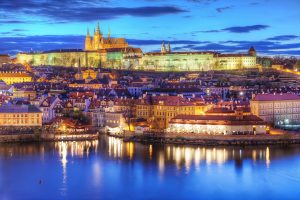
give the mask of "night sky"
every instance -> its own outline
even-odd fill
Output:
[[[91,0],[87,1],[79,0],[0,0],[0,53],[8,53],[13,55],[21,51],[37,51],[72,48],[84,48],[84,41],[87,28],[92,32],[98,21],[102,32],[106,35],[110,26],[112,37],[126,37],[130,45],[142,47],[144,52],[160,50],[161,41],[170,42],[174,51],[203,51],[210,50],[224,52],[243,52],[253,45],[257,50],[259,55],[293,55],[300,56],[300,0],[294,0],[180,0]]]

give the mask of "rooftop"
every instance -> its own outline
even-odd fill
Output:
[[[172,119],[170,123],[191,124],[221,124],[226,125],[224,124],[231,125],[264,125],[265,123],[263,120],[255,115],[245,115],[241,118],[236,117],[238,116],[224,115],[178,115]]]
[[[300,96],[296,95],[298,94],[286,93],[275,93],[273,94],[258,94],[251,100],[256,101],[277,101],[294,100],[300,100]]]
[[[2,104],[2,106],[0,108],[0,113],[41,113],[41,112],[36,106],[32,105],[24,105],[8,104]]]

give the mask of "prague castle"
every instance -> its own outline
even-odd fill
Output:
[[[252,46],[247,53],[239,54],[235,53],[231,54],[223,54],[211,51],[189,52],[173,52],[170,43],[166,45],[163,41],[159,52],[143,53],[140,48],[133,47],[128,44],[125,38],[112,38],[109,30],[106,38],[103,34],[98,23],[94,34],[92,38],[88,30],[84,44],[84,50],[73,49],[58,50],[36,53],[19,53],[17,56],[17,61],[21,63],[28,63],[34,66],[44,66],[42,65],[53,66],[78,67],[80,61],[82,66],[86,67],[103,68],[108,68],[124,70],[166,71],[198,71],[221,70],[232,70],[252,68],[256,68],[256,51]]]

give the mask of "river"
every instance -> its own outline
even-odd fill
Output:
[[[146,145],[138,143],[125,143],[120,139],[104,136],[96,141],[12,144],[0,144],[0,199],[6,200],[15,199],[137,199],[300,199],[300,145],[285,147],[278,146],[240,147],[212,147],[165,145]]]

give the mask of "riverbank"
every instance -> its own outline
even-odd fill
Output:
[[[294,134],[272,135],[238,135],[240,136],[232,135],[197,135],[197,137],[193,135],[182,136],[182,135],[178,136],[174,135],[169,135],[164,135],[157,136],[153,135],[145,135],[133,136],[124,138],[124,142],[138,142],[150,144],[158,143],[167,144],[190,145],[213,146],[229,146],[236,145],[240,146],[271,145],[276,145],[280,144],[284,145],[293,144],[300,144],[300,134]]]
[[[35,134],[0,134],[0,143],[6,143],[23,142],[34,142],[39,141],[39,136],[38,136]]]
[[[227,146],[238,145],[242,146],[269,145],[275,145],[280,144],[284,145],[293,144],[300,144],[300,134],[294,133],[288,133],[272,135],[211,135],[205,134],[201,135],[195,134],[190,134],[186,135],[180,134],[163,134],[165,133],[157,134],[141,134],[139,135],[135,134],[111,135],[109,136],[121,138],[126,142],[135,142],[151,144],[159,143],[162,144],[193,145],[210,146]],[[55,134],[51,133],[33,134],[14,134],[0,135],[0,143],[27,142],[38,142],[69,141],[78,141],[97,140],[101,133],[95,132],[97,133],[88,133],[66,134]]]
[[[0,137],[0,143],[5,143],[24,142],[31,142],[58,141],[78,141],[93,140],[97,140],[99,137],[99,133],[95,133],[77,134],[55,134],[44,133],[40,134],[1,134]]]

